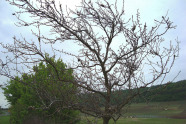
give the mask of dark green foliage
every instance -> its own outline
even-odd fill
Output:
[[[141,94],[135,98],[132,102],[151,102],[172,101],[181,101],[186,99],[186,80],[182,80],[184,81],[179,81],[174,83],[170,83],[165,85],[160,85],[149,87],[139,89]],[[115,97],[120,100],[118,101],[114,101],[110,102],[114,105],[117,104],[121,101],[127,98],[128,94],[132,93],[133,92],[137,92],[137,90],[135,89],[131,90],[123,90],[122,93],[118,94],[117,91],[113,92],[112,97],[115,98]]]
[[[176,83],[171,83],[167,85],[165,85],[151,86],[153,87],[142,89],[147,92],[145,92],[139,96],[139,97],[135,99],[135,101],[142,102],[150,101],[153,102],[170,101],[181,101],[186,99],[186,80],[181,80],[183,81],[174,82]]]
[[[33,116],[37,116],[38,118],[42,120],[46,120],[52,123],[73,123],[73,124],[79,121],[78,117],[79,113],[78,111],[73,110],[63,109],[64,105],[65,106],[70,100],[71,102],[75,100],[75,95],[77,92],[77,87],[76,87],[70,83],[63,82],[62,80],[66,80],[71,81],[73,80],[73,74],[72,76],[73,71],[65,69],[66,65],[60,59],[56,61],[55,62],[54,58],[49,58],[47,55],[46,58],[50,64],[41,62],[38,66],[34,66],[33,69],[34,73],[30,74],[24,74],[20,77],[16,77],[14,80],[10,80],[7,85],[4,89],[4,93],[8,101],[11,105],[10,110],[11,114],[10,121],[14,124],[20,124],[27,120]],[[49,97],[56,97],[54,98],[59,99],[63,102],[56,103],[48,108],[45,107],[50,105],[50,101]],[[51,65],[55,65],[56,69],[55,67]]]
[[[135,97],[133,101],[130,102],[158,102],[175,101],[179,101],[186,100],[186,80],[182,80],[184,81],[179,81],[174,83],[170,83],[166,85],[160,85],[149,87],[139,89],[142,94],[138,95],[140,96]],[[111,97],[112,97],[111,105],[114,105],[119,104],[128,97],[130,93],[133,93],[138,91],[135,89],[131,89],[133,90],[124,90],[121,92],[120,90],[119,92],[117,91],[113,92]],[[100,106],[103,106],[104,102],[104,101],[100,96],[96,96],[99,97],[96,99],[100,101]],[[90,98],[92,97],[90,96],[94,94],[83,94],[83,99]]]
[[[1,106],[0,107],[0,116],[3,112]]]

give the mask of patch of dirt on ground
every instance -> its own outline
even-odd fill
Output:
[[[173,115],[175,116],[171,116],[170,118],[179,119],[186,119],[186,115]]]
[[[177,115],[171,116],[171,118],[180,119],[186,119],[186,110],[183,111],[183,112]]]

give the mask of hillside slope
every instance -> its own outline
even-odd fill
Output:
[[[145,89],[146,91],[149,90],[149,92],[146,92],[144,93],[139,97],[135,99],[140,102],[144,102],[146,100],[150,100],[152,102],[169,101],[179,101],[186,100],[186,80],[181,80],[183,81],[180,81],[173,83],[168,84],[167,86],[163,85],[154,86],[150,88],[147,88]]]

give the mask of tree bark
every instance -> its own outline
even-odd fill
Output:
[[[109,122],[111,118],[112,117],[103,117],[103,124],[109,124]]]

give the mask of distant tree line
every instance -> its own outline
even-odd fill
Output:
[[[2,109],[0,105],[0,114],[2,114]]]
[[[138,96],[129,103],[140,102],[158,102],[175,101],[179,101],[186,100],[186,80],[180,80],[182,81],[174,82],[170,82],[169,84],[159,85],[154,86],[150,87],[142,88],[141,90],[143,93]],[[116,100],[111,101],[111,105],[113,105],[113,106],[120,103],[122,100],[127,99],[128,94],[132,93],[130,92],[136,92],[134,91],[139,89],[133,89],[133,91],[129,90],[123,90],[122,93],[118,94],[118,91],[113,92],[112,96],[112,100],[113,99],[117,98],[121,100],[115,101]],[[90,97],[94,94],[83,94],[85,99],[88,98],[92,98]],[[100,98],[97,99],[101,99],[102,103],[104,103],[104,100]],[[100,105],[102,105],[101,102]],[[98,95],[97,97],[99,97]]]
[[[144,93],[136,99],[137,101],[141,102],[145,102],[145,100],[147,100],[153,102],[170,101],[177,101],[186,100],[186,80],[181,80],[183,81],[173,82],[175,83],[170,83],[170,84],[166,86],[167,85],[162,85],[154,86],[149,88],[145,88],[145,89],[147,92]],[[147,91],[149,90],[149,92]],[[154,95],[155,94],[157,95]]]
[[[143,90],[143,93],[136,97],[132,102],[158,102],[175,101],[179,101],[186,100],[186,80],[182,80],[177,82],[172,82],[167,85],[167,84],[162,85],[158,85],[150,87],[147,87],[140,90]],[[113,94],[113,97],[121,97],[121,99],[123,99],[127,97],[127,95],[132,91],[127,90],[123,90],[123,93],[119,95],[117,95]],[[112,104],[117,104],[115,103],[119,101],[112,101]],[[138,89],[133,89],[134,91]]]

